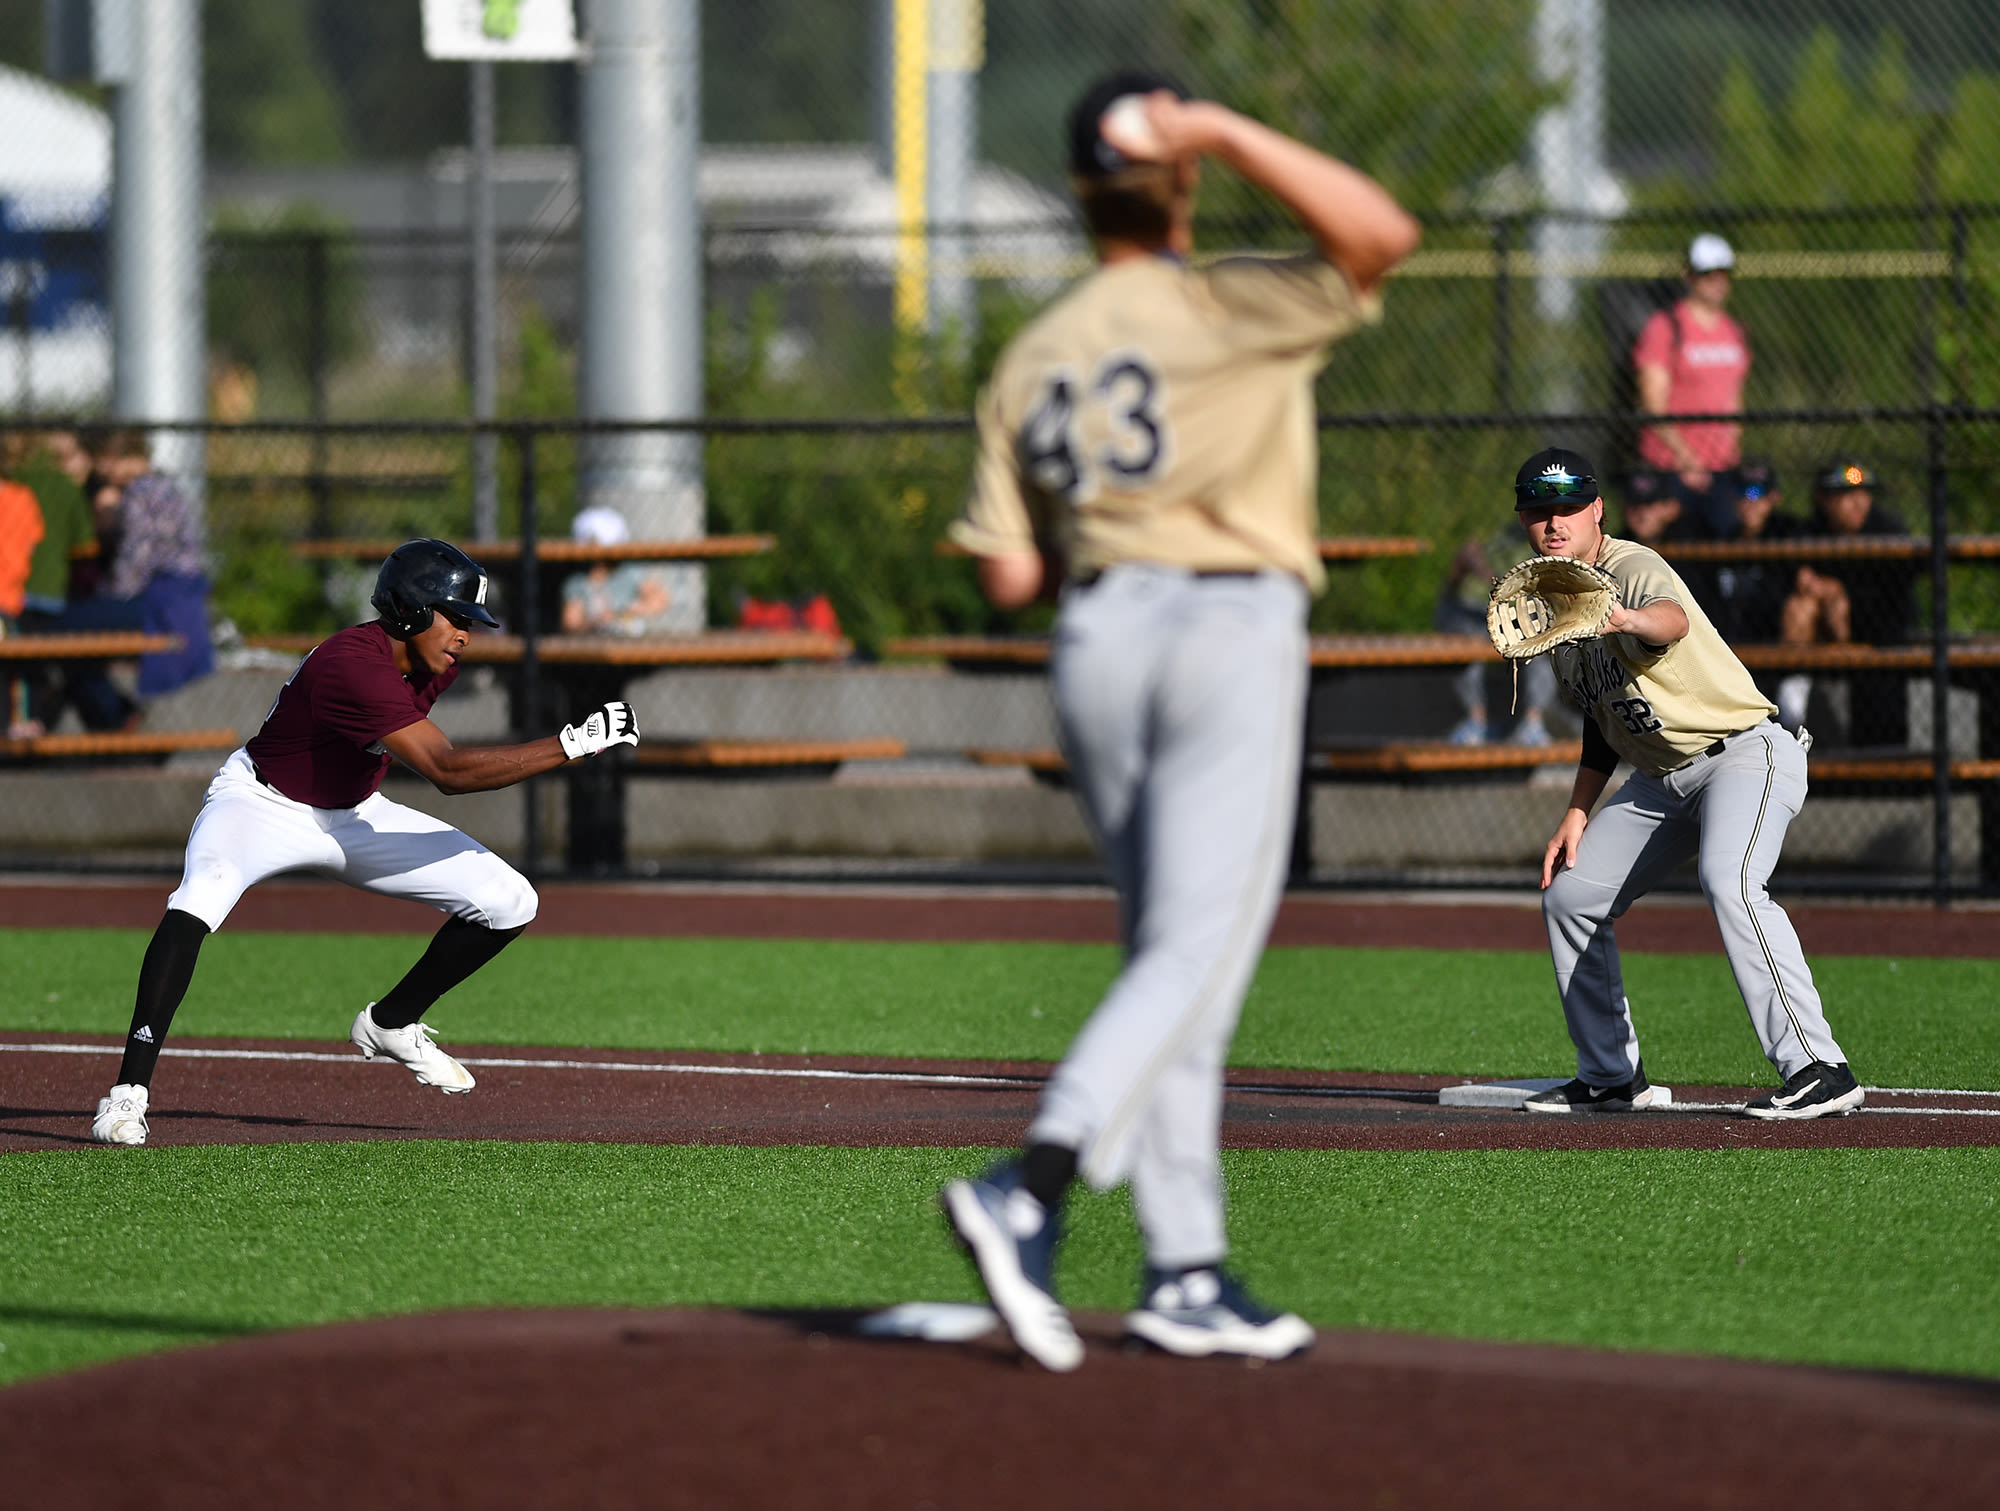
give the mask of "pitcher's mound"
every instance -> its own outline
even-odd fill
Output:
[[[148,1507],[577,1506],[1049,1507],[1530,1506],[2000,1505],[2000,1388],[1989,1384],[1543,1347],[1472,1344],[1368,1333],[1327,1333],[1309,1356],[1263,1367],[1125,1351],[1113,1316],[1080,1319],[1091,1348],[1081,1371],[1058,1378],[1022,1364],[999,1333],[978,1334],[970,1309],[943,1309],[945,1343],[861,1336],[858,1313],[763,1315],[704,1311],[459,1313],[331,1326],[122,1361],[0,1392],[0,1448],[10,1505],[144,1504]]]

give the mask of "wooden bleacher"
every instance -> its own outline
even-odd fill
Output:
[[[19,739],[0,738],[0,758],[11,760],[98,759],[121,757],[163,757],[186,751],[231,751],[243,741],[233,727],[174,731],[144,730],[46,734]]]
[[[673,774],[741,773],[762,775],[824,773],[850,761],[900,760],[908,754],[906,742],[891,738],[835,740],[768,740],[730,739],[643,740],[631,758],[640,770]]]

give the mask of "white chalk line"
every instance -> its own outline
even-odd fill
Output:
[[[1046,1083],[1037,1078],[930,1072],[696,1064],[675,1062],[635,1062],[505,1057],[461,1057],[461,1064],[483,1069],[545,1069],[886,1083],[1026,1089],[1037,1089]],[[1410,1089],[1231,1083],[1226,1092],[1325,1099],[1332,1098],[1427,1100],[1437,1094]],[[355,1053],[171,1047],[161,1050],[162,1057],[361,1065],[368,1063]],[[1873,1115],[2000,1117],[2000,1108],[1863,1106],[1856,1112]],[[122,1055],[122,1046],[0,1042],[0,1051],[45,1054]],[[1865,1087],[1874,1095],[2000,1098],[1999,1091]],[[1664,1111],[1741,1112],[1744,1104],[1676,1101]]]
[[[775,1078],[875,1081],[920,1084],[1033,1088],[1042,1085],[1040,1080],[992,1075],[716,1065],[663,1062],[633,1062],[503,1057],[457,1057],[463,1065],[480,1068],[528,1068]],[[215,1049],[164,1048],[161,1057],[359,1064],[368,1063],[357,1053]],[[122,1046],[0,1043],[0,1051],[70,1054],[122,1054]]]

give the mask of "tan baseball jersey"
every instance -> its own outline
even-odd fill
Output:
[[[1637,770],[1656,776],[1678,768],[1719,739],[1760,724],[1775,712],[1672,568],[1648,547],[1606,536],[1596,563],[1618,581],[1621,602],[1634,609],[1667,599],[1679,605],[1689,618],[1689,635],[1662,650],[1625,633],[1559,646],[1550,653],[1561,690],[1571,705],[1595,719],[1614,751]]]
[[[1317,590],[1325,580],[1317,548],[1317,437],[1312,385],[1332,342],[1361,323],[1380,320],[1380,299],[1357,295],[1342,272],[1319,256],[1225,259],[1200,270],[1161,254],[1099,267],[1029,325],[1007,346],[978,405],[981,451],[971,496],[951,538],[978,555],[1008,554],[1056,544],[1072,575],[1087,576],[1117,562],[1142,561],[1201,570],[1283,569]]]

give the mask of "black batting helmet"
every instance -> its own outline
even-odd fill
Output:
[[[464,552],[444,541],[428,538],[409,541],[392,552],[383,563],[371,601],[391,635],[404,639],[422,633],[432,625],[435,611],[442,611],[452,620],[496,627],[499,623],[484,606],[489,578]]]

